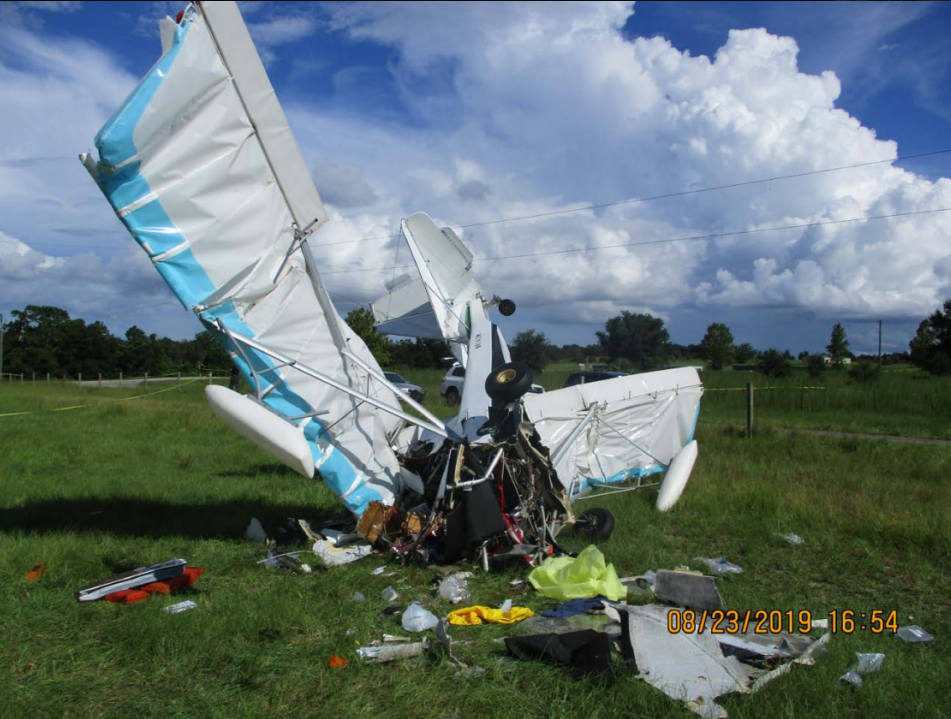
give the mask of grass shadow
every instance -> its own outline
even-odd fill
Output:
[[[339,510],[309,506],[263,504],[259,502],[245,501],[216,502],[200,504],[179,504],[144,498],[112,497],[86,497],[79,499],[51,499],[28,502],[21,506],[0,508],[0,533],[32,533],[101,532],[115,535],[157,538],[175,536],[199,539],[227,539],[244,541],[245,528],[252,517],[257,517],[270,534],[285,525],[288,517],[304,518],[317,526],[340,514]]]
[[[299,474],[285,465],[274,463],[261,463],[242,470],[232,470],[216,473],[215,476],[225,478],[245,478],[274,477],[299,477]]]

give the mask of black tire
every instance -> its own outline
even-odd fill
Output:
[[[576,523],[576,527],[579,532],[590,539],[605,541],[610,538],[615,528],[615,519],[613,515],[609,510],[602,508],[591,508],[580,514]]]
[[[515,302],[510,299],[504,299],[500,301],[498,306],[500,314],[507,317],[513,315],[516,310],[516,306]]]
[[[511,362],[498,367],[486,378],[485,385],[486,392],[491,399],[506,403],[513,402],[530,390],[533,383],[533,372],[526,364],[519,362]]]
[[[445,399],[449,406],[455,406],[459,404],[460,400],[460,395],[458,390],[455,387],[451,387],[446,390]]]

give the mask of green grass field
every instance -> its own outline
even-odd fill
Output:
[[[507,627],[454,628],[460,658],[487,671],[481,679],[460,680],[446,660],[425,658],[381,665],[362,665],[353,650],[386,632],[401,633],[397,618],[383,618],[382,590],[388,586],[442,614],[451,608],[431,590],[434,567],[394,567],[394,578],[370,576],[381,557],[305,576],[274,572],[257,563],[265,551],[243,538],[244,527],[254,515],[272,532],[290,516],[320,521],[341,511],[329,489],[286,471],[215,420],[197,384],[127,402],[113,402],[143,391],[0,386],[0,414],[106,401],[101,407],[0,418],[0,717],[120,716],[533,717],[694,716],[616,663],[608,681],[578,680],[556,666],[502,661]],[[744,406],[726,393],[707,394],[699,428],[700,458],[683,500],[667,515],[655,512],[650,493],[631,493],[598,501],[616,513],[619,528],[600,548],[623,576],[692,562],[696,556],[725,556],[744,567],[745,574],[717,581],[730,609],[809,609],[819,617],[832,610],[898,610],[901,623],[919,623],[938,637],[927,646],[863,632],[836,636],[815,667],[798,667],[757,694],[720,700],[732,717],[947,716],[951,703],[951,519],[951,448],[906,446],[780,434],[769,427],[789,423],[948,437],[948,385],[906,377],[884,378],[890,408],[869,406],[865,388],[837,387],[853,404],[832,397],[835,378],[827,376],[828,394],[797,406],[794,390],[764,392],[756,437],[747,441],[738,430]],[[75,590],[116,571],[179,556],[207,571],[190,592],[128,606],[76,603]],[[511,595],[508,583],[527,572],[516,567],[470,580],[474,603],[496,605]],[[857,691],[839,682],[858,650],[885,652],[885,667]],[[441,410],[436,372],[424,379],[428,405]],[[199,608],[175,617],[160,610],[187,597]],[[747,379],[709,372],[703,378],[711,389]],[[530,592],[516,597],[537,611],[555,603]],[[791,531],[804,537],[805,545],[792,548],[771,535]],[[37,561],[49,568],[31,585],[23,576]],[[349,667],[333,670],[326,664],[333,653],[348,659]],[[550,388],[563,382],[556,369],[540,378]],[[565,533],[566,545],[579,550],[586,543]],[[355,590],[370,598],[365,604],[352,600]],[[885,413],[904,419],[874,419]]]

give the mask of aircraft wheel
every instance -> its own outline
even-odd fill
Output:
[[[602,508],[591,508],[581,513],[577,519],[575,526],[583,535],[591,539],[606,541],[613,533],[615,526],[615,519],[613,515],[609,510]]]
[[[511,362],[496,368],[486,379],[485,386],[486,392],[491,399],[506,403],[513,402],[530,390],[534,380],[532,371],[527,365],[521,362]]]

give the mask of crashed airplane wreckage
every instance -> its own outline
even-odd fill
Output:
[[[208,386],[206,395],[217,415],[237,432],[307,478],[319,475],[353,514],[362,535],[404,559],[451,561],[463,557],[494,559],[516,556],[532,565],[558,552],[556,537],[560,528],[576,522],[572,502],[607,491],[659,486],[658,509],[669,510],[683,491],[697,454],[694,432],[703,388],[695,370],[677,368],[531,395],[532,374],[525,365],[513,361],[472,270],[473,256],[451,229],[440,229],[423,213],[402,222],[402,234],[419,272],[396,280],[373,306],[381,331],[407,336],[444,338],[467,373],[458,416],[444,422],[391,385],[363,342],[342,320],[323,285],[311,245],[328,216],[235,2],[197,2],[161,24],[162,56],[94,139],[98,159],[83,154],[80,158],[112,207],[175,294],[225,346],[254,394],[244,397],[221,386]],[[609,532],[614,519],[602,509],[582,515],[591,531]],[[515,305],[506,299],[498,307],[510,315]]]

